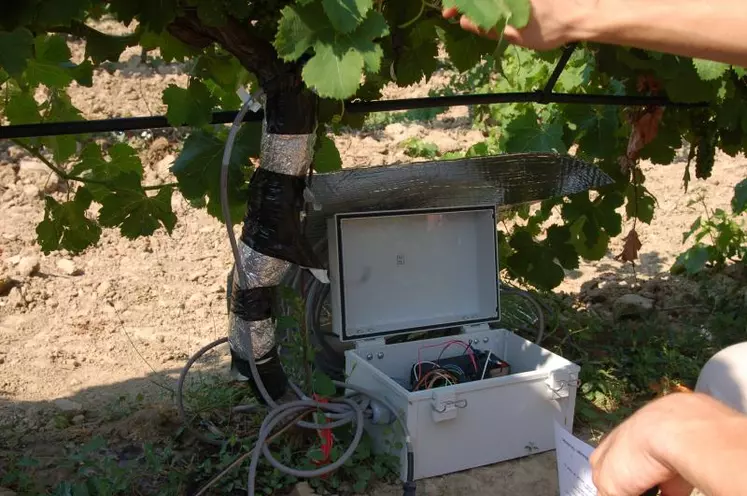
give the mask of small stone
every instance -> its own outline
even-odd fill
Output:
[[[101,296],[106,295],[109,291],[111,289],[111,285],[109,281],[103,281],[97,288],[97,294]]]
[[[41,194],[39,187],[34,184],[30,184],[23,187],[23,192],[26,197],[30,199],[38,199]]]
[[[9,264],[14,266],[19,264],[22,258],[23,257],[19,254],[8,258],[7,260]]]
[[[8,297],[8,304],[12,307],[20,307],[25,306],[25,300],[19,288],[15,287],[10,290]]]
[[[644,316],[652,311],[654,307],[654,300],[635,294],[627,294],[620,297],[614,302],[613,307],[614,315],[615,319],[619,319],[629,317],[640,317]]]
[[[80,425],[84,423],[85,419],[84,415],[80,414],[79,414],[72,417],[71,422],[75,425]]]
[[[0,357],[0,365],[4,364],[5,363],[5,359],[4,357]]]
[[[61,270],[65,274],[69,276],[80,275],[81,271],[78,269],[73,261],[68,259],[62,259],[57,262],[57,268]]]
[[[30,172],[34,172],[49,173],[50,169],[40,160],[35,158],[25,158],[20,161],[19,168],[19,173]]]
[[[196,306],[203,303],[205,299],[205,297],[201,294],[199,293],[195,293],[191,295],[187,301],[188,304]]]
[[[16,269],[18,274],[23,277],[29,277],[33,275],[38,272],[40,265],[39,258],[35,256],[27,256],[20,259]]]
[[[311,487],[307,482],[301,482],[296,485],[292,491],[289,496],[315,496],[316,494]]]
[[[81,404],[71,400],[63,398],[54,400],[54,404],[57,409],[64,412],[79,412],[83,410],[83,406]]]
[[[164,343],[165,341],[165,336],[161,335],[159,335],[158,338],[157,338],[160,343]]]
[[[206,273],[203,269],[203,271],[196,271],[189,275],[188,279],[190,282],[194,282],[198,280],[199,278],[204,277]]]

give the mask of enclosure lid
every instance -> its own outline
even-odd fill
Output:
[[[469,207],[338,214],[329,220],[328,231],[333,319],[333,330],[344,341],[445,328],[453,326],[497,320],[499,316],[499,302],[497,280],[496,210],[494,206]]]

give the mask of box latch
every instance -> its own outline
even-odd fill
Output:
[[[447,388],[441,388],[433,390],[432,403],[432,414],[434,422],[439,422],[456,418],[459,409],[466,408],[468,404],[466,399],[457,399],[455,392],[451,391]]]
[[[550,373],[546,381],[550,398],[555,400],[569,397],[572,389],[579,387],[579,381],[576,374],[562,370],[558,370]]]

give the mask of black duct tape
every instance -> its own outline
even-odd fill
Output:
[[[281,75],[270,81],[265,82],[262,86],[266,94],[265,107],[266,132],[272,134],[314,134],[316,129],[317,99],[315,94],[306,89],[299,70]]]
[[[274,400],[278,400],[287,392],[288,380],[282,367],[276,346],[266,354],[257,360],[257,368],[261,379],[270,396]],[[231,349],[232,367],[243,376],[249,378],[249,384],[257,400],[265,404],[265,402],[254,381],[249,362],[238,356],[233,349]]]
[[[269,171],[260,167],[253,173],[249,186],[247,210],[241,238],[243,243],[262,254],[290,262],[303,267],[321,269],[322,266],[302,232],[300,214],[304,205],[303,193],[306,186],[304,178]]]
[[[235,288],[233,289],[231,301],[231,311],[240,318],[246,321],[254,321],[265,320],[272,317],[275,300],[276,288],[272,287],[259,287],[255,288],[241,289]]]

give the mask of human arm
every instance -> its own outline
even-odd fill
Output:
[[[742,0],[531,0],[532,14],[528,25],[520,30],[508,25],[502,35],[510,42],[536,50],[549,50],[573,41],[583,41],[622,45],[685,56],[719,61],[740,66],[747,66],[747,4]],[[500,37],[494,30],[486,33],[465,17],[461,17],[460,22],[465,29],[495,38]],[[458,16],[455,8],[444,10],[444,16],[448,18]]]
[[[610,433],[592,454],[591,460],[594,482],[601,496],[638,496],[658,484],[665,496],[689,496],[693,485],[709,496],[740,496],[747,493],[747,418],[714,399],[698,393],[678,393],[653,401],[641,409]]]

